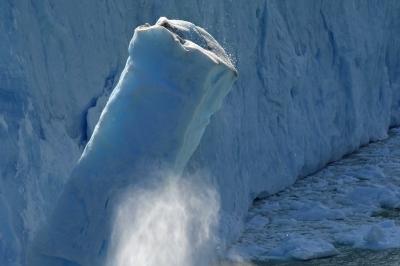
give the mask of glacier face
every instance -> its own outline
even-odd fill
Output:
[[[379,1],[264,1],[172,1],[89,1],[83,2],[75,0],[54,3],[50,1],[18,1],[2,0],[0,4],[1,33],[0,52],[0,200],[0,242],[0,265],[24,265],[25,247],[50,210],[89,136],[105,101],[114,86],[126,58],[126,47],[134,26],[155,21],[161,16],[184,19],[206,28],[236,60],[240,77],[220,112],[213,118],[197,150],[189,163],[188,172],[204,168],[208,170],[220,192],[223,223],[222,234],[234,237],[240,228],[240,221],[254,197],[275,192],[293,183],[296,178],[312,172],[369,141],[385,137],[388,126],[400,124],[400,68],[399,64],[400,50],[400,4],[397,0]]]

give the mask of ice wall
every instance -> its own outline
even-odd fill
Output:
[[[400,58],[400,2],[395,0],[379,1],[316,1],[228,1],[127,1],[44,1],[2,0],[0,4],[0,137],[0,265],[24,265],[24,250],[36,229],[51,208],[91,132],[97,116],[122,70],[127,55],[126,48],[135,26],[148,22],[152,23],[162,16],[187,20],[204,27],[217,39],[236,60],[240,77],[220,113],[213,118],[187,170],[206,168],[221,191],[223,218],[231,222],[225,229],[237,224],[253,198],[262,193],[272,193],[290,184],[299,176],[303,176],[371,140],[384,137],[389,126],[399,124]]]

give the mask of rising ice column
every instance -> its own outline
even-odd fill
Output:
[[[90,266],[103,264],[109,244],[110,227],[113,208],[119,194],[125,187],[138,185],[150,177],[149,173],[155,169],[167,169],[177,174],[181,173],[187,162],[197,147],[212,114],[218,110],[236,78],[237,73],[221,46],[204,30],[188,22],[162,18],[154,25],[137,27],[129,46],[129,57],[118,84],[114,90],[87,145],[48,222],[37,235],[30,252],[29,265],[43,266],[50,265],[81,265]]]

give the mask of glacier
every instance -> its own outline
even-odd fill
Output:
[[[232,58],[240,73],[240,77],[219,112],[213,117],[185,171],[189,173],[204,168],[214,180],[214,185],[221,194],[221,233],[228,243],[237,237],[242,228],[242,221],[253,199],[270,195],[292,184],[297,179],[314,172],[327,164],[369,142],[385,138],[389,127],[400,125],[400,47],[400,4],[397,0],[377,1],[271,1],[201,1],[191,0],[179,2],[142,0],[138,1],[81,1],[75,0],[60,2],[41,1],[3,0],[0,4],[0,30],[2,37],[0,44],[0,254],[0,265],[25,265],[25,254],[28,244],[54,208],[54,204],[93,131],[103,107],[116,83],[126,60],[126,48],[135,26],[148,22],[152,23],[162,16],[187,20],[203,27],[218,40]]]

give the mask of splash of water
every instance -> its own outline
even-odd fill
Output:
[[[170,177],[162,184],[145,189],[129,191],[124,197],[116,212],[115,221],[111,240],[112,246],[107,265],[120,266],[197,266],[210,265],[213,258],[216,241],[214,229],[219,209],[219,199],[215,189],[203,182],[183,180],[176,177]]]

